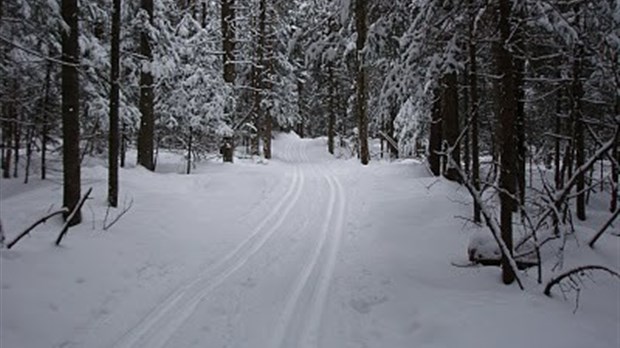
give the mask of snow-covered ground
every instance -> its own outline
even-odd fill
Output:
[[[157,174],[136,167],[121,170],[121,205],[133,199],[133,208],[108,231],[101,231],[106,209],[106,167],[92,163],[83,169],[84,187],[94,186],[93,194],[83,210],[84,224],[70,230],[61,247],[52,245],[61,224],[60,218],[48,222],[10,250],[1,249],[1,347],[339,347],[620,347],[620,283],[600,274],[583,286],[576,314],[574,298],[545,297],[532,272],[525,276],[527,291],[502,285],[496,267],[456,268],[451,262],[465,262],[468,239],[478,230],[457,217],[470,215],[469,197],[459,186],[429,176],[424,166],[411,160],[392,163],[375,161],[365,168],[353,160],[335,160],[326,153],[325,139],[303,140],[293,135],[279,135],[274,144],[274,160],[261,163],[200,163],[192,175],[182,175],[182,160],[170,154],[161,158]],[[14,180],[1,180],[0,216],[9,239],[60,202],[61,188],[55,180],[24,185]],[[571,263],[590,262],[620,268],[620,239],[606,234],[593,252],[584,246],[571,251]]]

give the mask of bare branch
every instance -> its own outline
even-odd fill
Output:
[[[108,205],[108,207],[106,211],[106,215],[104,219],[103,226],[103,230],[106,231],[122,218],[123,214],[124,215],[132,208],[134,200],[133,201],[133,197],[127,205],[125,201],[123,210],[108,224],[106,224],[107,218],[109,214],[110,207]]]
[[[49,219],[57,215],[63,214],[68,212],[68,208],[63,208],[59,210],[51,213],[50,213],[38,220],[21,233],[10,242],[7,245],[7,249],[11,249],[15,244],[25,236],[29,234],[34,228],[40,224],[44,223]]]
[[[576,275],[583,275],[586,271],[599,270],[608,273],[616,278],[620,279],[620,274],[613,270],[604,266],[594,265],[588,265],[575,268],[565,272],[554,278],[547,284],[544,290],[544,294],[551,297],[551,289],[556,285],[561,283],[563,279],[569,278],[570,281],[575,282],[575,281],[572,277]]]
[[[611,216],[590,241],[588,244],[592,249],[593,247],[596,242],[612,224],[615,219],[620,215],[620,209],[616,209],[616,212]]]
[[[55,243],[57,246],[61,244],[60,243],[64,236],[67,232],[69,228],[69,224],[75,215],[81,208],[92,191],[92,186],[82,198],[70,214],[66,219],[66,221]]]

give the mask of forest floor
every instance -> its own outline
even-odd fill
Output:
[[[325,139],[307,140],[283,133],[274,142],[273,161],[239,161],[233,165],[213,162],[200,163],[191,175],[179,174],[183,167],[181,156],[167,153],[160,156],[156,174],[136,167],[121,170],[121,207],[133,199],[133,207],[107,231],[102,230],[106,212],[106,167],[94,160],[83,168],[83,188],[95,188],[83,211],[84,223],[70,231],[60,248],[52,244],[62,224],[60,217],[45,224],[9,250],[1,249],[0,347],[5,348],[56,347],[386,347],[620,347],[620,282],[598,274],[583,284],[576,312],[574,296],[563,297],[556,288],[552,299],[543,295],[534,270],[523,275],[527,291],[501,284],[499,267],[454,267],[452,263],[465,263],[468,240],[482,229],[458,217],[469,217],[471,206],[467,193],[457,185],[429,176],[425,166],[411,159],[394,162],[375,161],[363,168],[354,160],[337,160],[326,153]],[[16,179],[0,181],[0,217],[9,240],[53,206],[58,207],[62,190],[58,179],[24,185]],[[589,262],[620,268],[620,238],[605,234],[594,251],[583,243],[601,221],[595,219],[582,227],[584,236],[571,241],[564,268]],[[545,270],[546,280],[554,274],[548,266]]]

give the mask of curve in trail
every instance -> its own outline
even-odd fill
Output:
[[[300,197],[304,184],[304,176],[299,167],[296,165],[293,181],[282,198],[256,227],[245,240],[207,271],[199,275],[197,279],[181,287],[150,312],[135,326],[116,341],[113,347],[163,347],[178,329],[194,312],[199,303],[214,289],[240,268],[247,263],[249,259],[259,251],[282,224]],[[260,233],[277,214],[280,214],[275,222],[264,233]],[[289,204],[283,207],[286,202]]]
[[[295,333],[288,331],[292,330],[303,326],[298,324],[308,323],[306,319],[300,317],[301,323],[294,323],[294,315],[299,306],[302,297],[312,275],[319,264],[320,258],[328,239],[330,225],[338,196],[341,196],[343,191],[339,183],[332,176],[328,175],[323,172],[323,177],[327,181],[329,189],[329,200],[327,205],[326,214],[319,239],[308,261],[306,262],[289,295],[275,330],[271,347],[284,347],[286,343],[287,339],[295,339],[295,346],[305,342],[299,340],[305,338],[305,332],[299,337],[289,337]],[[323,306],[324,304],[332,272],[330,271],[328,277],[323,277],[319,278],[319,292],[312,291],[309,295],[311,299],[311,315],[316,318],[312,319],[315,327],[319,327],[320,316],[323,310],[315,312],[314,308],[318,305]],[[324,269],[333,271],[337,245],[330,249],[329,254],[334,261],[330,261],[330,264],[325,264]],[[344,201],[341,197],[337,219],[337,226],[341,225],[344,218]]]

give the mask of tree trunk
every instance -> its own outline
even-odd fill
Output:
[[[141,115],[138,143],[138,164],[143,166],[149,170],[155,171],[154,154],[154,98],[153,83],[154,81],[151,69],[151,65],[153,58],[151,47],[149,40],[149,34],[146,28],[143,28],[141,33],[140,48],[140,52],[146,64],[141,70],[140,75],[140,99],[139,104]],[[141,10],[146,11],[149,17],[150,23],[153,24],[153,0],[141,0]]]
[[[125,167],[126,153],[126,144],[127,140],[126,131],[126,125],[124,121],[122,121],[122,129],[120,135],[120,167],[123,168]]]
[[[328,74],[328,94],[329,108],[328,131],[328,152],[333,155],[334,153],[335,124],[335,117],[336,119],[335,110],[335,96],[334,79],[332,63],[330,61],[327,66]]]
[[[562,131],[561,115],[562,97],[562,93],[560,88],[557,93],[556,107],[555,124],[555,139],[554,144],[555,148],[554,150],[555,154],[554,158],[555,174],[555,189],[557,190],[561,189],[563,185],[563,181],[561,167],[561,140],[559,136]]]
[[[273,58],[274,52],[272,39],[267,37],[267,28],[265,28],[264,37],[265,47],[266,48],[265,53],[264,62],[260,64],[266,68],[264,76],[265,81],[261,82],[265,90],[265,96],[268,102],[265,108],[265,113],[263,123],[263,154],[266,159],[272,159],[271,142],[273,123],[273,117],[272,113],[273,109],[273,82],[274,69]],[[266,14],[265,12],[265,27],[267,23]],[[273,34],[270,28],[270,38]]]
[[[118,207],[118,178],[119,142],[119,89],[120,67],[119,61],[120,55],[120,44],[121,0],[114,0],[113,6],[112,23],[111,32],[112,30],[111,51],[111,86],[110,99],[109,122],[109,133],[108,139],[109,143],[108,158],[108,203],[110,207]]]
[[[234,51],[235,47],[235,0],[221,0],[221,25],[223,56],[223,72],[224,80],[228,83],[234,83],[235,79]]]
[[[356,44],[357,54],[357,100],[358,132],[360,151],[360,160],[363,165],[367,165],[370,161],[368,142],[368,126],[367,103],[366,68],[363,53],[367,35],[367,25],[366,21],[367,11],[367,0],[356,0],[355,7],[356,26],[357,36]]]
[[[612,188],[610,210],[611,212],[615,212],[618,208],[619,179],[620,175],[620,168],[614,163],[612,163]],[[616,160],[616,162],[620,163],[620,153],[619,149],[620,145],[620,133],[616,134],[615,143],[612,150],[612,155]],[[620,115],[620,113],[616,111],[616,115]]]
[[[524,71],[524,61],[521,59],[515,59],[515,89],[517,102],[516,115],[515,136],[517,152],[516,167],[516,180],[519,202],[522,206],[525,202],[526,184],[526,161],[527,153],[525,143],[525,107],[524,102],[525,96],[523,83]],[[516,204],[514,209],[517,209]]]
[[[512,56],[507,46],[511,35],[510,14],[512,4],[510,0],[499,0],[499,23],[500,40],[496,44],[496,62],[499,72],[502,76],[499,86],[499,98],[498,102],[500,109],[499,113],[500,121],[499,129],[501,142],[500,176],[501,236],[511,255],[513,250],[512,216],[514,203],[513,198],[515,191],[515,161],[514,140],[516,101],[514,88],[515,83],[513,74],[514,70]],[[502,255],[502,279],[505,284],[511,284],[515,279],[515,275],[510,265],[507,257]]]
[[[432,118],[430,128],[429,142],[428,159],[430,169],[433,175],[437,176],[441,175],[441,157],[439,154],[441,150],[443,138],[442,135],[442,129],[441,96],[441,91],[440,87],[436,87],[434,91],[434,98],[432,110]]]
[[[65,64],[62,65],[62,82],[61,86],[62,102],[63,148],[63,206],[67,207],[69,211],[75,210],[80,200],[81,192],[80,147],[79,92],[79,75],[78,70],[79,60],[78,5],[78,0],[62,0],[62,16],[68,30],[61,30],[62,42],[62,59]],[[69,227],[81,223],[81,213],[79,209],[70,217],[65,214]]]
[[[583,50],[582,44],[577,45],[573,65],[572,103],[572,118],[574,122],[574,136],[576,168],[578,168],[584,164],[585,160],[584,127],[583,122],[582,107],[583,89],[580,78],[581,77]],[[582,172],[578,174],[576,188],[577,192],[576,203],[576,215],[578,219],[582,221],[586,219],[586,212],[585,205],[586,201],[585,186],[585,173]]]
[[[31,163],[32,155],[32,146],[34,135],[34,126],[30,125],[27,130],[26,143],[26,160],[25,173],[24,184],[27,184],[29,180]]]
[[[399,111],[397,101],[395,97],[390,99],[390,117],[385,124],[387,124],[386,131],[388,136],[392,139],[396,140],[395,134],[394,124]],[[386,145],[389,150],[390,158],[399,158],[399,150],[397,146],[394,146],[391,141],[386,141]]]
[[[3,178],[8,179],[10,178],[10,168],[12,157],[12,152],[11,143],[13,128],[13,122],[9,113],[9,109],[8,105],[3,105],[4,114],[7,120],[2,122],[4,127],[2,136],[3,146],[3,153],[2,164]]]
[[[470,138],[472,163],[471,172],[471,178],[474,188],[480,192],[480,175],[479,171],[480,167],[479,160],[479,131],[478,108],[479,102],[478,97],[477,70],[476,53],[475,24],[475,20],[476,12],[473,6],[473,0],[469,0],[470,9],[469,32],[469,58],[470,62],[469,81],[470,98],[469,107],[471,127],[471,134]],[[480,205],[474,199],[474,214],[473,218],[476,223],[481,223],[481,218]]]
[[[48,62],[46,74],[45,85],[45,93],[43,105],[42,110],[41,139],[41,179],[44,180],[46,179],[47,169],[47,145],[49,129],[48,121],[49,123],[50,104],[50,86],[51,76],[52,62]]]
[[[13,118],[13,132],[12,132],[14,139],[13,138],[14,156],[13,177],[17,179],[19,172],[20,146],[21,136],[21,123],[18,118],[17,111],[14,104],[12,108]]]
[[[250,148],[251,148],[251,155],[260,155],[260,141],[263,135],[262,133],[263,125],[262,119],[263,115],[262,105],[263,95],[263,86],[264,72],[263,67],[265,51],[266,0],[260,0],[259,5],[258,32],[258,40],[256,48],[256,54],[255,61],[252,67],[252,78],[253,98],[254,102],[253,109],[253,123],[256,130],[256,136],[252,139]]]
[[[191,126],[189,128],[188,142],[187,155],[187,162],[186,173],[188,176],[191,172],[192,156],[192,145],[193,140],[192,138],[193,130]]]
[[[453,148],[451,155],[455,163],[460,164],[460,146],[455,146],[459,133],[458,97],[457,75],[455,71],[447,73],[442,79],[443,81],[442,88],[443,92],[442,99],[443,137],[449,147]],[[458,181],[459,179],[458,171],[450,166],[446,164],[446,167],[443,174],[446,179],[453,181]]]
[[[304,138],[304,130],[305,126],[304,121],[303,95],[303,83],[301,79],[302,78],[297,78],[297,88],[298,104],[298,108],[299,118],[297,126],[297,132],[300,138]]]

